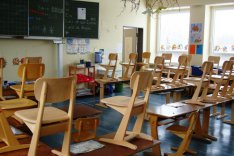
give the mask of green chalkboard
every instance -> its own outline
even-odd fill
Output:
[[[64,36],[67,37],[87,38],[98,38],[99,22],[99,3],[91,2],[77,1],[69,0],[65,0],[65,7],[64,32]]]
[[[0,3],[0,35],[4,35],[23,36],[28,35],[28,0],[1,0]]]
[[[56,37],[63,37],[63,0],[29,0],[29,36],[37,36]]]

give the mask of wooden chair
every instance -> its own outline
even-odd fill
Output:
[[[42,57],[24,57],[26,58],[22,58],[21,61],[22,64],[41,64],[42,62]]]
[[[184,75],[185,75],[187,68],[187,56],[185,55],[180,55],[178,59],[178,63],[179,63],[177,67],[171,66],[172,67],[168,67],[170,73],[170,71],[171,71],[175,73],[175,75],[173,77],[172,83],[170,84],[174,85],[178,85],[176,84],[180,85],[183,84]],[[179,79],[180,77],[180,79],[179,83],[177,83]]]
[[[171,65],[172,53],[163,53],[162,56],[164,59],[164,66],[167,67]]]
[[[96,137],[96,130],[98,126],[99,122],[99,118],[97,117],[93,117],[89,118],[81,118],[77,119],[74,123],[74,126],[77,131],[78,132],[73,133],[73,137],[72,137],[74,141],[79,142],[88,140],[93,139]]]
[[[206,97],[203,101],[207,102],[212,103],[220,102],[224,100],[226,96],[226,93],[229,81],[232,73],[233,63],[232,61],[224,61],[222,68],[222,74],[220,75],[213,75],[212,74],[211,79],[216,85],[216,86],[211,96],[210,97]],[[213,108],[213,114],[210,115],[212,116],[221,115],[219,114],[221,113],[217,112],[217,108],[215,105]],[[222,93],[220,96],[219,93],[220,89],[221,91],[221,86],[225,86],[222,89]],[[226,116],[227,115],[223,114],[218,118],[222,118]],[[222,109],[224,109],[224,107],[226,106],[222,105]],[[227,74],[228,71],[228,76]]]
[[[14,112],[18,111],[19,110],[31,108],[36,106],[37,104],[37,103],[31,100],[22,98],[20,99],[14,99],[10,100],[0,101],[0,141],[3,141],[6,145],[7,146],[0,147],[0,153],[3,153],[16,150],[27,148],[29,147],[29,144],[20,144],[18,140],[17,139],[23,138],[28,136],[22,135],[14,135],[11,129],[7,120],[8,117],[13,116]]]
[[[133,74],[136,69],[137,55],[137,53],[130,53],[129,56],[129,62],[127,63],[120,63],[124,69],[123,68],[124,74],[123,72],[123,77],[119,77],[122,79],[130,79],[129,74],[129,69],[131,68],[130,76]]]
[[[167,128],[167,130],[174,134],[183,139],[179,147],[177,148],[172,147],[173,150],[176,150],[176,153],[172,154],[167,154],[165,155],[172,156],[181,156],[185,155],[185,153],[195,154],[198,153],[190,149],[189,148],[190,143],[192,138],[193,132],[194,131],[197,120],[198,119],[199,111],[196,111],[191,114],[189,118],[189,123],[188,127],[183,126],[179,125],[173,125]]]
[[[149,66],[150,57],[151,53],[149,52],[143,52],[142,55],[142,62],[137,62],[138,67],[139,65],[140,70],[143,70],[143,68],[148,68]]]
[[[190,76],[192,71],[191,66],[192,56],[194,55],[190,54],[182,54],[186,56],[187,56],[187,78]]]
[[[37,152],[37,148],[39,137],[56,133],[60,132],[64,132],[64,136],[62,148],[61,152],[56,150],[52,150],[52,153],[62,156],[66,156],[70,155],[70,148],[71,132],[73,116],[73,111],[75,99],[75,77],[68,77],[66,78],[42,78],[38,79],[35,83],[35,97],[39,102],[39,106],[38,108],[23,110],[15,112],[15,114],[18,118],[22,119],[29,128],[33,134],[28,155],[29,156],[35,156]],[[56,103],[65,101],[69,99],[69,107],[68,112],[66,112],[57,108],[48,106],[49,107],[45,107],[45,103]]]
[[[161,56],[156,56],[154,60],[154,69],[150,69],[150,68],[144,70],[149,71],[153,71],[153,80],[156,81],[156,85],[152,86],[152,88],[162,88],[164,87],[160,85],[162,76],[162,72],[164,67],[164,58]]]
[[[165,73],[167,73],[167,78],[165,80],[166,82],[171,81],[170,76],[170,70],[166,69],[165,69],[166,68],[171,66],[172,53],[163,53],[162,56],[164,59],[164,68],[165,66],[164,70]]]
[[[112,71],[112,72],[110,80],[116,79],[114,78],[115,76],[115,71],[117,66],[118,54],[116,53],[110,53],[109,56],[109,63],[107,64],[100,64],[101,67],[105,68],[105,72],[103,78],[101,79],[106,80],[108,80],[108,74],[111,69]]]
[[[21,84],[19,85],[15,85],[9,86],[14,90],[15,90],[17,94],[19,97],[20,98],[32,96],[34,96],[33,92],[34,90],[34,84],[26,84],[26,81],[34,81],[39,78],[43,76],[44,75],[45,65],[43,64],[21,64],[18,69],[18,75],[21,79]]]
[[[3,71],[4,63],[4,59],[2,58],[0,58],[0,98],[1,100],[5,100],[5,98],[3,96],[3,89],[2,91],[3,83]]]
[[[210,82],[211,77],[213,70],[213,62],[211,62],[205,61],[202,65],[202,69],[203,73],[201,78],[192,77],[183,79],[186,80],[188,82],[194,83],[197,86],[192,98],[192,99],[186,101],[187,104],[192,104],[201,105],[205,105],[201,102],[200,101],[202,100],[206,97],[208,90],[208,89]],[[201,99],[199,100],[198,98],[201,91],[202,90],[202,92]],[[203,88],[203,91],[202,89]]]
[[[119,112],[123,115],[120,125],[113,139],[103,138],[99,140],[102,141],[118,145],[127,147],[131,149],[137,149],[137,146],[132,144],[128,142],[129,140],[135,138],[133,137],[138,137],[149,140],[152,140],[152,137],[147,135],[143,133],[141,133],[142,126],[148,103],[151,85],[152,83],[152,72],[144,71],[136,71],[132,76],[130,82],[130,88],[133,89],[132,96],[130,97],[122,96],[118,96],[102,99],[103,103]],[[132,131],[126,131],[131,116],[137,116],[137,118],[134,126]],[[140,90],[141,91],[145,91],[143,90],[147,90],[143,99],[138,98]]]
[[[213,69],[213,73],[218,74],[219,64],[220,60],[220,56],[209,56],[208,59],[209,62],[213,62],[213,67],[216,69]]]

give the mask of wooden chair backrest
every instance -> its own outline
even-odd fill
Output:
[[[147,63],[149,63],[150,58],[151,54],[150,52],[143,52],[142,55],[142,62]]]
[[[204,61],[206,62],[203,62],[202,67],[203,74],[204,76],[207,75],[212,75],[213,66],[213,62],[208,61]]]
[[[109,57],[109,65],[115,65],[116,66],[117,65],[118,55],[117,53],[110,53],[108,59]]]
[[[70,99],[71,101],[72,99],[74,103],[74,99],[71,98],[74,98],[75,96],[75,77],[70,76],[72,77],[60,78],[40,78],[37,80],[36,81],[34,87],[35,98],[39,101],[44,102],[40,99],[42,95],[43,96],[42,90],[45,89],[45,93],[44,94],[46,95],[44,101],[45,102],[52,103],[62,102]]]
[[[173,53],[163,53],[162,56],[163,57],[165,61],[164,62],[169,65],[171,64],[172,54]]]
[[[159,69],[161,69],[161,71],[164,67],[164,57],[160,56],[156,56],[154,60],[154,70]]]
[[[130,87],[132,90],[132,95],[131,99],[129,109],[131,109],[130,107],[133,107],[135,99],[139,96],[140,91],[146,91],[144,95],[144,107],[146,108],[148,104],[150,92],[152,84],[152,79],[153,77],[152,72],[146,71],[138,71],[134,72],[131,78],[130,83]],[[141,111],[145,111],[145,108],[144,110]]]
[[[42,62],[42,57],[24,57],[26,58],[22,58],[22,64],[41,64]]]
[[[190,66],[191,66],[191,64],[192,56],[194,55],[190,54],[181,54],[187,56],[187,65]]]
[[[231,61],[224,61],[222,68],[222,72],[225,73],[228,71],[232,71],[233,67],[233,62]]]
[[[208,59],[208,61],[213,62],[213,67],[219,68],[217,67],[219,67],[220,57],[221,56],[209,56]]]
[[[129,62],[131,63],[135,63],[137,60],[137,53],[130,53],[129,56]]]
[[[230,59],[230,61],[234,61],[234,57],[230,57],[229,61]]]
[[[26,81],[33,81],[43,76],[44,74],[45,69],[45,65],[43,64],[21,64],[18,69],[18,76],[25,80]]]
[[[135,86],[137,86],[137,90],[139,91],[143,91],[147,89],[149,86],[149,84],[152,84],[152,72],[146,71],[138,71],[134,72],[131,78],[130,83],[130,88],[133,89],[134,89]],[[140,83],[135,83],[138,81]]]
[[[187,66],[188,61],[187,60],[187,55],[180,55],[178,59],[178,64],[179,62],[178,68],[182,67],[182,66],[186,68]]]

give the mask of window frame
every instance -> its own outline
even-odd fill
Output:
[[[212,6],[211,9],[211,18],[210,33],[210,48],[209,52],[210,50],[210,55],[233,55],[234,53],[234,51],[221,52],[217,51],[214,50],[215,46],[214,48],[215,45],[214,40],[215,36],[214,38],[215,34],[215,24],[214,26],[215,20],[215,11],[220,10],[224,10],[233,9],[234,11],[234,4],[230,4],[232,5],[226,5]]]
[[[190,48],[187,48],[187,50],[182,49],[172,50],[161,50],[161,44],[160,46],[161,36],[161,14],[167,13],[167,14],[171,13],[175,12],[173,13],[187,12],[189,13],[189,17],[190,15],[190,7],[183,7],[185,8],[180,8],[168,9],[164,10],[158,15],[157,30],[158,34],[157,32],[157,50],[159,54],[166,53],[171,52],[169,53],[181,54],[188,53],[188,49]],[[188,36],[187,45],[189,45],[189,28],[188,31]],[[189,22],[188,25],[190,29],[190,17],[189,18]]]

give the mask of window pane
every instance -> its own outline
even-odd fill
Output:
[[[216,52],[234,52],[234,30],[233,32],[234,26],[234,22],[233,18],[234,12],[234,6],[233,8],[227,7],[229,8],[216,9],[214,10],[213,33],[214,31],[213,38],[213,50]]]
[[[187,52],[188,48],[189,30],[189,22],[190,16],[189,11],[169,11],[167,12],[162,12],[160,18],[160,36],[159,43],[161,52],[162,51],[167,50],[179,50],[181,51],[186,50]]]

